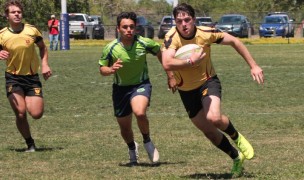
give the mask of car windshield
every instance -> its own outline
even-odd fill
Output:
[[[84,21],[84,17],[81,15],[70,15],[69,17],[69,21]]]
[[[211,22],[213,21],[209,18],[196,18],[196,22]]]
[[[236,24],[240,24],[241,22],[241,17],[239,16],[223,16],[220,20],[219,22],[225,24],[231,23]]]
[[[265,17],[264,22],[265,23],[285,23],[286,22],[284,18],[279,16],[267,16],[269,17]]]
[[[143,17],[137,17],[136,24],[139,25],[146,25],[147,23],[146,19]]]
[[[196,20],[196,25],[202,25],[208,23],[209,24],[210,23],[211,25],[212,21],[211,18],[209,18],[197,17]]]
[[[175,25],[175,20],[169,17],[170,18],[165,18],[162,23],[163,24],[170,24],[171,26],[171,24]]]

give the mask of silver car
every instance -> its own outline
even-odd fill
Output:
[[[226,14],[228,15],[223,15],[217,23],[216,22],[215,28],[219,29],[224,32],[226,32],[234,36],[239,37],[250,37],[253,32],[253,29],[251,24],[247,17],[243,15],[237,14]]]

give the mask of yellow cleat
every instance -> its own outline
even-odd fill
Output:
[[[239,135],[239,137],[234,141],[237,146],[242,153],[245,157],[247,160],[248,158],[248,160],[253,158],[254,154],[254,150],[250,143],[248,142],[242,134],[238,133]]]

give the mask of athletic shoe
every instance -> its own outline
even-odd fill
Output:
[[[27,152],[35,152],[36,150],[35,144],[30,144],[32,145],[28,145],[28,148],[24,151]]]
[[[135,141],[135,150],[129,150],[129,154],[130,162],[131,165],[135,165],[138,164],[139,155],[138,154],[138,145]]]
[[[239,134],[238,138],[234,141],[237,146],[241,152],[242,152],[246,159],[252,159],[254,155],[254,150],[250,143],[248,142],[242,134],[238,133]]]
[[[158,150],[157,150],[152,142],[152,141],[145,143],[144,146],[148,154],[149,158],[152,163],[157,163],[159,160],[159,154]]]
[[[239,151],[239,156],[235,159],[233,161],[233,166],[231,171],[232,177],[240,177],[242,175],[244,167],[243,169],[243,163],[245,159],[245,156],[240,152]]]

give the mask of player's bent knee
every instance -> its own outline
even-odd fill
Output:
[[[217,127],[221,126],[222,122],[222,120],[220,116],[207,116],[207,120],[215,126]]]
[[[31,117],[34,119],[39,119],[43,116],[43,112],[41,113],[30,113]]]
[[[147,119],[147,117],[145,113],[134,113],[134,114],[138,120],[143,120]]]

